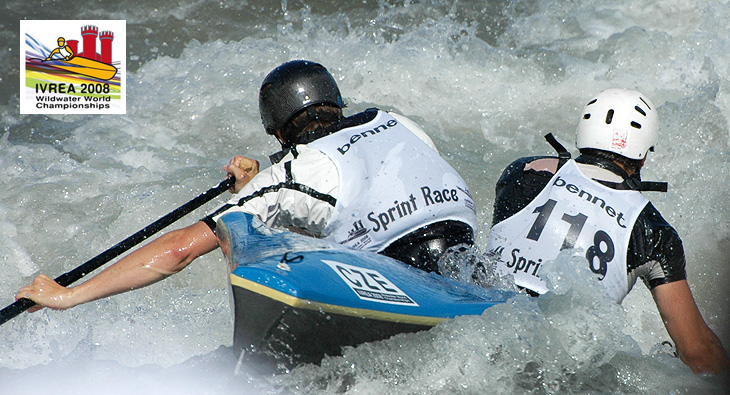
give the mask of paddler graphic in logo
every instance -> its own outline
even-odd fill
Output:
[[[67,61],[74,57],[74,52],[69,46],[65,44],[65,40],[63,37],[59,37],[57,41],[58,43],[58,48],[54,49],[48,56],[45,61],[51,60],[54,54],[61,54],[61,51],[65,51],[69,54],[67,56],[61,55]]]
[[[112,49],[111,44],[114,38],[114,34],[110,31],[105,31],[99,32],[97,26],[84,26],[81,30],[81,34],[83,38],[83,51],[77,54],[78,40],[70,40],[66,42],[65,38],[59,37],[57,41],[58,47],[49,53],[43,62],[51,61],[50,65],[56,68],[82,75],[102,80],[110,80],[117,74],[117,68],[111,63],[111,53]],[[97,35],[101,43],[101,53],[96,52]],[[60,56],[54,58],[57,53]],[[67,55],[63,55],[64,51]]]
[[[126,21],[21,21],[21,42],[25,55],[21,60],[21,113],[26,114],[48,113],[53,114],[99,114],[103,113],[122,114],[126,112],[126,104],[124,84],[124,76],[118,67],[125,64],[126,51],[125,47]],[[80,34],[80,40],[75,36],[69,33],[74,31]],[[57,46],[45,44],[53,41]],[[104,30],[100,30],[98,26],[103,26]]]

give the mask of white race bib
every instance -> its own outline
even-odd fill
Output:
[[[541,268],[551,263],[563,249],[574,249],[576,254],[584,255],[586,264],[601,282],[610,297],[620,303],[629,291],[627,275],[626,256],[633,225],[648,201],[640,192],[611,189],[588,178],[580,171],[575,161],[570,160],[555,174],[543,191],[529,204],[518,213],[494,226],[489,235],[487,249],[498,253],[499,259],[497,264],[499,272],[513,274],[516,284],[541,294],[549,291],[539,275]]]
[[[324,237],[352,248],[380,252],[392,242],[414,230],[435,222],[446,220],[461,221],[477,229],[475,208],[466,184],[456,171],[431,148],[406,127],[386,112],[379,111],[374,119],[364,124],[342,130],[317,140],[307,145],[323,152],[333,160],[339,172],[340,190],[334,212],[324,233]]]

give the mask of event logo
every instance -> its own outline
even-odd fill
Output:
[[[126,65],[126,20],[77,21],[73,20],[52,21],[46,20],[20,20],[21,55],[20,66],[20,114],[126,114],[126,90],[124,65]]]

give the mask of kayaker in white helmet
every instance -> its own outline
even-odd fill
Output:
[[[486,248],[497,257],[497,271],[514,276],[516,285],[536,296],[550,291],[540,273],[547,265],[567,263],[567,259],[554,260],[562,250],[575,248],[608,296],[607,301],[621,302],[640,277],[650,290],[669,334],[676,346],[679,357],[696,373],[706,372],[719,373],[730,368],[730,360],[719,339],[705,323],[692,295],[686,278],[684,250],[679,236],[641,191],[666,191],[666,183],[641,181],[640,172],[648,154],[658,141],[658,117],[655,105],[642,93],[627,89],[607,89],[589,101],[583,110],[577,127],[576,144],[581,154],[574,160],[552,135],[545,136],[558,152],[558,156],[537,156],[518,159],[508,166],[497,183],[492,226]]]

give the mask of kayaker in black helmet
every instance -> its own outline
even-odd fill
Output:
[[[446,248],[463,243],[471,244],[477,227],[475,209],[466,184],[456,171],[441,158],[429,137],[411,119],[373,108],[345,118],[342,113],[343,101],[334,78],[322,65],[311,61],[295,60],[278,66],[265,79],[260,90],[260,110],[264,128],[281,142],[282,151],[272,156],[273,166],[259,172],[258,161],[238,156],[223,168],[236,180],[233,198],[197,223],[168,233],[129,254],[86,282],[74,287],[64,288],[45,275],[39,275],[31,285],[21,288],[16,297],[32,299],[37,304],[31,311],[45,307],[65,309],[87,302],[152,284],[182,270],[196,258],[219,247],[219,240],[215,233],[216,219],[229,211],[242,211],[253,214],[272,227],[286,228],[336,242],[351,248],[382,253],[428,271],[437,271],[436,259]]]
[[[256,215],[270,226],[288,228],[337,242],[352,248],[382,253],[428,271],[438,271],[436,263],[438,257],[447,247],[462,243],[472,243],[476,222],[474,206],[465,183],[455,170],[440,157],[429,137],[411,119],[372,108],[347,118],[342,115],[344,103],[335,79],[322,65],[311,61],[295,60],[277,67],[262,82],[259,99],[260,112],[265,131],[280,141],[282,151],[271,156],[274,165],[253,178],[240,168],[251,167],[252,161],[242,157],[235,157],[226,170],[237,179],[234,198],[206,219],[211,228],[215,229],[215,219],[228,211],[239,210]]]

